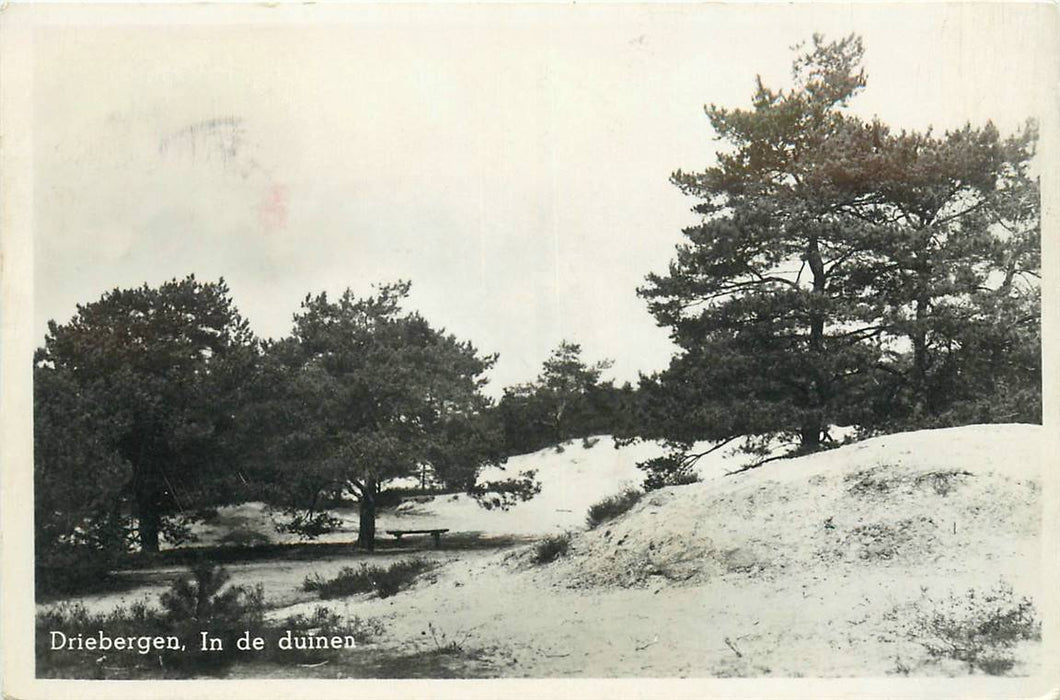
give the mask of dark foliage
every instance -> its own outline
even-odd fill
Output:
[[[233,305],[225,282],[203,283],[191,276],[152,287],[112,290],[93,303],[79,305],[73,318],[66,324],[49,323],[45,344],[34,357],[34,459],[36,568],[38,593],[79,590],[100,583],[112,566],[133,547],[157,552],[161,538],[177,545],[188,540],[190,524],[200,509],[234,500],[238,493],[236,472],[241,432],[233,418],[241,401],[243,385],[252,374],[257,355],[254,338]]]
[[[700,479],[693,467],[695,460],[683,452],[672,452],[666,455],[644,461],[636,465],[647,473],[643,483],[644,491],[651,491],[670,486],[685,485],[698,482]]]
[[[639,489],[628,488],[620,493],[606,498],[590,507],[587,514],[587,525],[591,530],[602,523],[615,518],[625,513],[638,503],[644,494]]]
[[[534,382],[508,387],[493,413],[501,425],[505,454],[510,455],[529,453],[574,439],[613,433],[630,427],[634,418],[636,397],[633,388],[628,384],[617,388],[611,381],[602,381],[601,376],[611,365],[610,360],[589,364],[582,360],[580,346],[564,340],[543,363],[542,371]]]
[[[316,575],[306,578],[303,584],[303,590],[318,593],[322,599],[338,598],[359,593],[375,592],[380,598],[390,597],[407,588],[422,574],[435,566],[432,562],[422,558],[414,558],[396,562],[387,567],[371,566],[362,563],[359,568],[345,567],[334,578],[325,580]]]
[[[410,285],[402,283],[380,287],[376,295],[357,299],[349,289],[335,301],[322,294],[304,299],[291,336],[267,345],[265,368],[248,411],[260,434],[258,467],[252,476],[259,485],[262,498],[291,515],[285,528],[310,539],[334,527],[335,521],[325,513],[328,503],[343,498],[357,499],[360,515],[358,544],[368,550],[375,547],[375,516],[387,481],[421,475],[425,464],[430,466],[433,479],[449,486],[470,487],[483,466],[500,462],[496,437],[484,415],[491,402],[480,392],[495,357],[481,357],[473,345],[432,327],[421,315],[401,310]]]
[[[179,580],[159,598],[159,609],[140,602],[105,613],[90,614],[82,605],[62,604],[37,614],[35,648],[39,677],[103,679],[223,677],[235,662],[246,661],[273,663],[319,663],[346,653],[357,653],[341,649],[280,649],[278,641],[288,633],[317,637],[350,636],[360,645],[383,633],[380,624],[355,617],[345,620],[323,606],[310,615],[294,615],[276,623],[265,620],[266,607],[261,587],[226,586],[229,574],[207,561],[196,562],[189,576]],[[79,634],[91,638],[103,630],[108,637],[177,637],[184,649],[144,649],[138,648],[74,651],[49,649],[53,630],[72,638]],[[246,634],[264,639],[262,650],[240,650],[237,641]],[[201,650],[201,631],[222,642],[221,650],[207,651]]]
[[[673,173],[672,182],[699,202],[692,208],[701,221],[688,229],[666,274],[651,274],[640,293],[680,350],[666,370],[643,381],[639,435],[690,445],[698,440],[725,441],[741,436],[772,436],[799,441],[803,453],[826,447],[829,425],[857,425],[870,432],[978,421],[1040,420],[1040,227],[1038,183],[1027,172],[1038,134],[1033,124],[1005,139],[992,124],[939,133],[894,132],[881,122],[858,119],[847,106],[866,85],[860,38],[853,36],[831,43],[818,36],[795,59],[793,88],[777,91],[758,82],[750,109],[706,108],[712,128],[727,146],[706,171]],[[680,473],[671,463],[659,462],[662,474]]]
[[[532,561],[536,564],[541,565],[550,563],[565,555],[569,551],[571,537],[569,533],[566,533],[558,535],[550,536],[540,541],[533,546]]]

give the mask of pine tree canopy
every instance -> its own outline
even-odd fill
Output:
[[[775,434],[798,436],[804,449],[817,449],[831,424],[877,426],[891,422],[943,416],[971,394],[1000,391],[1003,383],[1032,393],[1037,380],[1038,193],[1029,169],[1037,134],[1034,124],[1005,139],[991,123],[942,133],[899,131],[849,113],[849,104],[867,85],[861,40],[854,36],[831,42],[818,35],[794,60],[792,88],[774,91],[758,81],[750,109],[705,108],[709,121],[722,144],[715,165],[699,172],[675,171],[671,181],[694,199],[700,222],[688,228],[667,273],[651,275],[639,292],[682,350],[666,371],[644,383],[657,432],[685,440]],[[987,358],[979,344],[993,342],[999,349]],[[1033,406],[1020,417],[1034,417]]]

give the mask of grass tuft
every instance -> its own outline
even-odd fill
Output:
[[[534,547],[533,560],[535,564],[541,565],[551,563],[568,552],[571,538],[569,532],[564,534],[551,536],[544,539],[537,543]]]
[[[643,492],[635,488],[628,488],[622,492],[604,499],[590,507],[587,516],[587,525],[591,530],[604,522],[616,518],[629,510],[643,497]]]

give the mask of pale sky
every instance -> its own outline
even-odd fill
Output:
[[[671,171],[709,166],[715,145],[702,105],[747,106],[758,73],[774,88],[788,85],[793,45],[820,31],[833,38],[857,31],[865,40],[868,87],[852,106],[897,128],[952,127],[993,119],[1006,135],[1041,110],[1057,89],[1043,82],[1050,57],[1040,15],[1030,5],[832,5],[819,6],[621,5],[347,7],[342,23],[290,25],[63,27],[40,30],[35,51],[35,337],[42,343],[47,320],[68,321],[76,303],[96,300],[105,290],[195,274],[203,280],[225,276],[239,309],[262,337],[286,335],[300,300],[309,292],[370,291],[371,285],[406,278],[414,284],[410,306],[483,351],[500,353],[490,392],[534,378],[547,354],[562,338],[581,343],[589,360],[613,358],[612,378],[622,381],[665,367],[673,348],[634,291],[650,271],[664,271],[694,205],[667,182]]]

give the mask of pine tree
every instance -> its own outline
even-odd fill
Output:
[[[381,287],[376,295],[357,299],[349,289],[334,301],[325,294],[305,298],[290,336],[270,345],[258,400],[250,407],[262,439],[263,457],[255,478],[263,482],[265,499],[284,508],[292,518],[287,527],[305,536],[314,538],[337,524],[326,509],[330,502],[350,494],[360,503],[359,547],[374,549],[377,503],[388,480],[418,476],[427,464],[441,481],[470,489],[480,468],[499,461],[496,437],[482,418],[490,400],[480,392],[495,357],[481,356],[472,345],[433,327],[419,314],[402,311],[401,304],[410,289],[406,282]]]
[[[817,449],[829,424],[848,421],[861,411],[856,399],[879,357],[881,300],[856,280],[866,253],[866,226],[844,209],[861,193],[845,191],[829,174],[867,135],[862,123],[844,113],[847,103],[865,84],[860,40],[853,37],[829,44],[816,36],[812,49],[795,60],[793,90],[774,92],[758,82],[751,110],[708,107],[706,112],[716,133],[732,147],[718,155],[718,164],[701,173],[676,172],[671,179],[685,193],[703,200],[694,208],[703,222],[684,231],[689,242],[680,247],[667,275],[651,275],[641,292],[660,324],[671,327],[672,338],[683,350],[663,378],[664,383],[696,388],[700,437],[725,440],[735,435],[779,433],[797,434],[804,450]]]
[[[687,443],[699,439],[728,440],[738,436],[797,436],[803,451],[818,449],[832,424],[878,427],[903,419],[941,415],[966,398],[970,387],[983,387],[984,375],[1008,365],[1007,379],[1025,388],[1033,384],[1035,285],[1038,243],[1036,185],[1027,174],[1036,135],[1033,125],[1005,140],[992,124],[942,133],[895,132],[877,120],[861,120],[848,111],[849,102],[866,86],[861,40],[854,36],[830,43],[817,35],[793,63],[793,88],[774,92],[758,81],[750,109],[706,108],[710,124],[727,147],[720,150],[716,165],[698,173],[675,172],[671,180],[687,194],[701,200],[694,208],[702,222],[685,230],[686,239],[666,275],[651,275],[640,293],[681,350],[667,370],[645,381],[643,391],[650,432]],[[984,365],[976,343],[994,338],[994,370]]]
[[[35,355],[35,480],[44,510],[38,509],[39,528],[56,530],[50,540],[68,542],[105,526],[114,531],[134,526],[142,551],[158,551],[160,535],[167,530],[178,537],[168,517],[182,512],[191,515],[197,508],[225,500],[233,453],[230,449],[241,385],[248,377],[255,355],[253,336],[233,305],[225,282],[201,283],[192,276],[153,287],[114,289],[95,302],[78,306],[74,318],[66,324],[50,323],[44,346]]]

